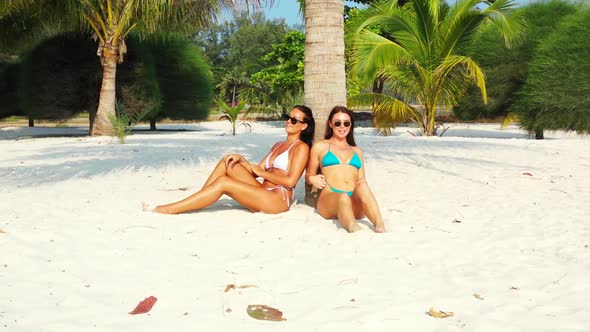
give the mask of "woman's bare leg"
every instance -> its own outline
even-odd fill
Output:
[[[180,201],[164,205],[157,206],[153,211],[155,212],[169,214],[176,214],[198,210],[209,206],[216,202],[224,193],[241,204],[252,211],[261,211],[267,213],[279,213],[288,210],[287,203],[282,198],[282,193],[265,189],[260,183],[256,185],[246,183],[227,176],[220,176],[208,186],[186,198]]]
[[[356,218],[361,219],[366,215],[374,226],[375,228],[375,232],[381,233],[385,232],[384,223],[376,200],[367,183],[359,183],[355,189],[352,198],[353,211]]]
[[[357,223],[353,212],[351,199],[348,195],[340,193],[336,193],[329,191],[329,188],[322,191],[318,200],[317,207],[318,212],[323,218],[330,219],[337,218],[343,227],[349,232],[354,232],[361,229]]]

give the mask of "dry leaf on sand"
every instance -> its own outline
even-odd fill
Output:
[[[476,299],[483,300],[485,299],[480,295],[476,293],[473,294],[473,295]]]
[[[151,297],[146,298],[139,303],[135,308],[133,311],[129,312],[129,314],[133,314],[133,315],[137,314],[141,314],[149,312],[157,301],[157,298],[153,296],[149,296]]]
[[[283,321],[287,319],[282,317],[283,313],[279,310],[265,305],[248,305],[247,310],[248,315],[255,319],[262,320],[279,321]]]
[[[224,292],[228,292],[229,290],[238,289],[250,288],[254,287],[258,288],[257,287],[256,285],[242,285],[228,284],[224,290]]]
[[[0,233],[7,233],[1,229],[0,228]]]
[[[454,316],[454,313],[452,312],[439,311],[434,309],[435,308],[430,308],[428,312],[429,315],[436,318],[445,318]]]

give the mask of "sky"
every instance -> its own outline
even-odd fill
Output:
[[[291,26],[304,23],[302,18],[299,13],[299,6],[296,0],[274,0],[273,6],[269,8],[268,6],[264,9],[267,18],[271,19],[274,18],[285,18],[287,24]],[[526,4],[530,0],[515,0],[519,5]],[[346,5],[351,6],[359,6],[359,4],[353,2],[345,1]]]
[[[304,23],[302,18],[299,13],[299,5],[296,0],[274,0],[273,6],[269,8],[267,6],[264,10],[266,14],[266,17],[270,19],[275,18],[285,18],[287,24],[291,25],[302,24]],[[350,6],[358,6],[358,4],[351,2],[345,1],[346,4]]]

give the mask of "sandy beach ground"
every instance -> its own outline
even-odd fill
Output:
[[[390,137],[375,136],[370,128],[357,128],[357,141],[365,153],[367,176],[387,223],[388,233],[374,234],[367,219],[360,222],[363,231],[349,235],[334,221],[323,219],[303,203],[303,180],[296,189],[297,202],[287,214],[271,215],[248,212],[227,197],[202,212],[173,216],[141,212],[141,202],[164,203],[180,199],[199,189],[220,157],[229,152],[240,153],[258,162],[273,143],[284,137],[283,122],[252,123],[252,133],[240,129],[237,136],[227,135],[228,123],[212,122],[189,125],[167,125],[171,129],[190,129],[183,132],[161,132],[135,131],[123,146],[108,137],[58,137],[64,134],[85,133],[87,128],[0,128],[0,331],[500,331],[590,331],[590,137],[550,131],[542,141],[531,140],[515,126],[501,131],[497,124],[481,125],[453,124],[443,137],[414,137],[401,127]],[[287,321],[258,321],[245,314],[248,304],[264,304],[281,310]],[[152,295],[159,299],[148,314],[128,315],[138,302]],[[454,317],[435,318],[426,314],[430,308],[454,312]],[[228,284],[251,287],[225,290]]]

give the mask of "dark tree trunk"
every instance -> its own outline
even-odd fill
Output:
[[[30,127],[34,127],[34,119],[30,117],[29,116],[28,122],[28,126]]]
[[[156,131],[156,121],[153,119],[151,119],[150,122],[150,130],[154,131],[155,129]]]
[[[536,128],[535,131],[535,139],[541,140],[539,139],[544,139],[544,130],[541,128]]]

